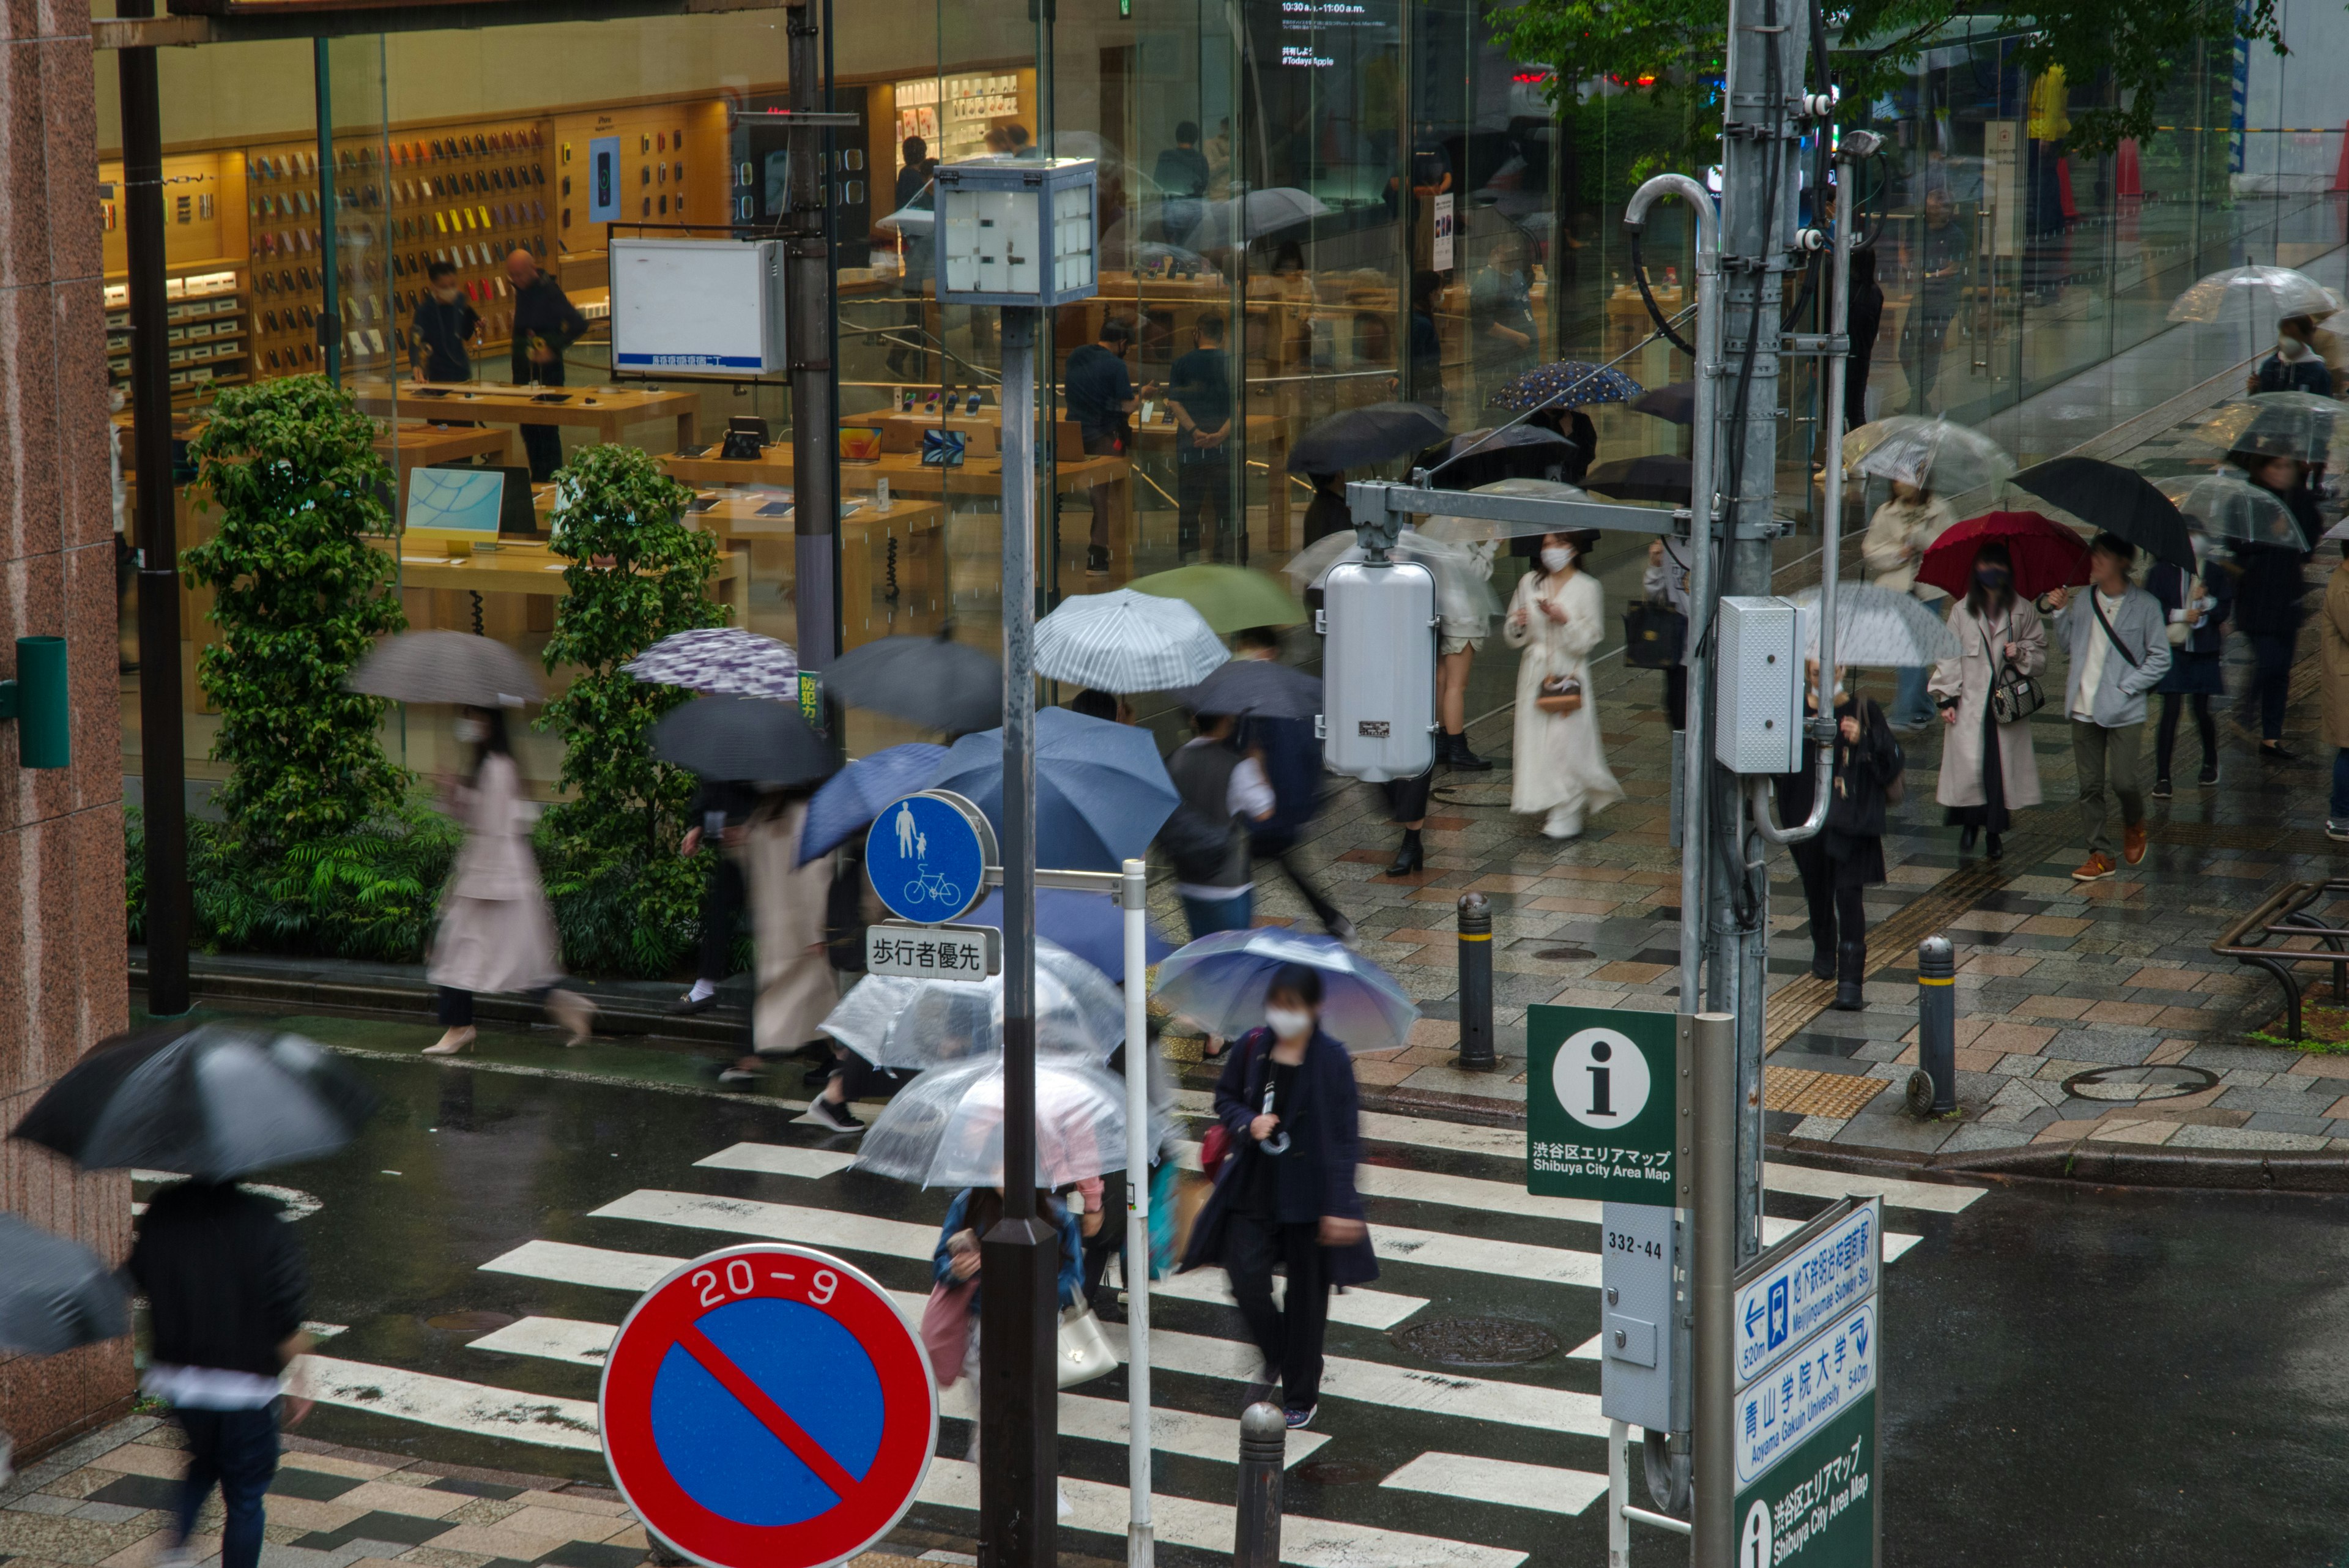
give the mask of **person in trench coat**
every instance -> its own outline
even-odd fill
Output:
[[[762,1063],[790,1055],[810,1043],[824,1041],[818,1025],[838,1002],[838,991],[826,949],[826,916],[834,865],[833,855],[824,855],[799,866],[799,846],[807,811],[807,790],[768,793],[750,815],[742,850],[751,908],[756,960],[750,1049],[720,1076],[732,1085],[756,1081]],[[863,1130],[840,1100],[828,1098],[809,1116],[838,1130]]]
[[[517,992],[539,997],[575,1046],[590,1037],[594,1010],[586,999],[554,983],[561,978],[556,931],[531,847],[531,814],[526,809],[502,709],[461,709],[453,727],[456,740],[474,748],[474,764],[467,780],[441,780],[442,807],[467,830],[441,897],[438,923],[428,957],[427,979],[439,989],[439,1017],[445,1033],[424,1054],[447,1056],[466,1050],[476,1042],[473,1004],[476,992]]]
[[[2334,841],[2349,842],[2349,543],[2344,543],[2344,561],[2336,566],[2327,581],[2321,604],[2319,644],[2323,740],[2333,752],[2330,804],[2326,833]]]
[[[1947,624],[1958,639],[1960,652],[1937,663],[1929,685],[1946,728],[1936,796],[1952,826],[1961,826],[1961,852],[1971,852],[1978,837],[1986,836],[1988,855],[1996,859],[2014,811],[2041,804],[2043,796],[2027,721],[2001,725],[1993,722],[1990,699],[1994,684],[2018,674],[2037,677],[2046,667],[2046,632],[2036,609],[2013,592],[2011,557],[2003,545],[1992,540],[1978,551],[1967,594],[1951,609]]]
[[[1514,767],[1510,809],[1518,814],[1545,813],[1542,833],[1547,837],[1570,840],[1582,835],[1587,815],[1621,798],[1623,792],[1606,763],[1588,660],[1607,632],[1603,595],[1597,578],[1577,567],[1596,535],[1576,533],[1545,535],[1532,566],[1517,584],[1503,624],[1504,641],[1523,651],[1517,674],[1513,740]],[[1571,713],[1552,713],[1539,708],[1545,680],[1575,681],[1581,692],[1580,705]]]

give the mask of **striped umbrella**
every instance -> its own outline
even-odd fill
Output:
[[[1543,406],[1565,407],[1626,401],[1642,395],[1644,388],[1619,369],[1571,360],[1549,363],[1520,374],[1503,385],[1489,400],[1489,405],[1521,411]]]
[[[1200,612],[1185,601],[1119,588],[1108,593],[1070,597],[1035,625],[1034,668],[1050,679],[1120,695],[1193,686],[1222,665],[1229,655]]]
[[[640,682],[674,686],[706,693],[797,701],[799,669],[795,652],[788,644],[734,627],[691,628],[666,637],[621,668]]]

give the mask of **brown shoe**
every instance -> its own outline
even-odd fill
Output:
[[[2109,857],[2101,852],[2093,852],[2081,866],[2073,870],[2070,877],[2076,881],[2090,882],[2109,878],[2116,875],[2116,867]]]
[[[2148,836],[2147,825],[2141,822],[2125,826],[2123,851],[2123,857],[2127,864],[2133,866],[2139,864],[2146,856]]]

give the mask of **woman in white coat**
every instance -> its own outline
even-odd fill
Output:
[[[524,803],[502,710],[461,709],[454,726],[455,739],[476,749],[470,778],[442,780],[442,805],[467,831],[442,894],[438,925],[428,958],[427,979],[439,989],[439,1018],[445,1033],[425,1054],[454,1055],[475,1042],[473,1002],[476,992],[520,992],[539,997],[575,1046],[590,1036],[594,1010],[585,998],[560,987],[556,934],[530,844],[531,815]]]
[[[1588,661],[1605,631],[1603,595],[1598,581],[1576,566],[1596,535],[1575,533],[1544,535],[1536,563],[1518,584],[1503,623],[1506,644],[1523,650],[1516,684],[1511,810],[1521,814],[1546,813],[1542,832],[1554,839],[1579,837],[1588,815],[1622,797],[1622,791],[1606,763]],[[1570,682],[1581,698],[1571,712],[1547,711],[1538,704],[1547,685],[1554,693]]]
[[[1990,698],[1995,686],[2021,676],[2037,676],[2046,669],[2048,639],[2034,606],[2013,592],[2011,556],[2003,544],[1993,540],[1982,545],[1975,558],[1967,592],[1951,609],[1946,624],[1957,639],[1960,652],[1936,665],[1929,686],[1946,728],[1936,799],[1947,808],[1948,824],[1961,827],[1961,853],[1971,853],[1979,836],[1987,835],[1987,855],[1998,859],[2013,811],[2040,804],[2043,798],[2028,720],[2001,725],[1993,715]]]

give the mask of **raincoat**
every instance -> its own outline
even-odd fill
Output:
[[[820,1024],[839,1001],[825,946],[827,905],[833,877],[833,856],[820,856],[802,867],[795,864],[807,804],[798,799],[786,806],[763,805],[751,816],[743,848],[755,939],[757,991],[753,1012],[753,1048],[761,1055],[786,1054],[820,1036]]]
[[[1956,704],[1957,721],[1946,729],[1936,799],[1946,807],[1979,807],[1989,804],[1984,786],[1985,731],[1990,691],[2003,663],[1997,656],[2009,640],[2019,647],[2013,667],[2022,673],[2040,677],[2047,666],[2047,639],[2043,622],[2032,604],[2017,598],[2009,612],[1978,621],[1964,597],[1954,602],[1946,623],[1958,639],[1961,652],[1936,664],[1928,688],[1940,705]],[[2010,812],[2042,803],[2043,795],[2027,721],[1996,727],[2005,808]],[[2047,692],[2048,707],[2060,712],[2063,698],[2060,691]]]

